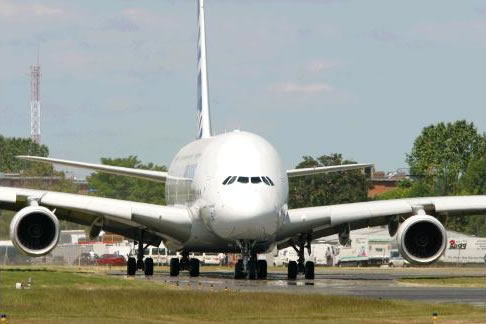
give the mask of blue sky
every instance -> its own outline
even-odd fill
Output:
[[[336,152],[360,162],[374,162],[379,170],[393,170],[406,166],[405,156],[423,127],[433,123],[466,119],[474,122],[481,132],[486,131],[486,6],[485,0],[376,1],[339,0],[206,0],[206,11],[210,97],[213,127],[218,133],[237,128],[260,134],[275,145],[287,167],[291,168],[305,155],[318,155]],[[0,134],[7,136],[30,136],[30,99],[29,66],[35,62],[40,47],[41,72],[42,141],[49,146],[53,157],[93,162],[98,162],[100,157],[119,157],[136,154],[142,161],[168,165],[177,150],[196,137],[196,43],[197,39],[196,0],[148,1],[24,1],[0,0]]]

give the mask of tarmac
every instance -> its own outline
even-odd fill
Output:
[[[218,291],[227,290],[231,291],[264,292],[299,294],[315,294],[349,296],[356,296],[381,299],[395,299],[444,303],[465,303],[486,306],[486,288],[432,286],[420,285],[400,282],[396,280],[404,278],[445,278],[482,277],[486,282],[486,267],[464,268],[354,268],[316,268],[315,280],[305,280],[301,274],[296,280],[287,280],[286,269],[270,271],[266,280],[233,280],[233,270],[221,268],[201,267],[200,277],[191,278],[187,272],[183,272],[177,277],[170,277],[167,271],[158,271],[151,277],[146,277],[137,271],[136,280],[151,280],[187,289],[211,290]],[[125,276],[121,272],[111,274]]]

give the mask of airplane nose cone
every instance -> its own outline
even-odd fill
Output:
[[[277,214],[274,202],[268,195],[264,195],[253,192],[247,193],[235,194],[227,196],[220,208],[217,208],[215,218],[212,223],[212,227],[216,234],[225,239],[236,240],[240,239],[261,240],[267,239],[277,231]]]

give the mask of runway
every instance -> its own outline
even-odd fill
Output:
[[[267,280],[234,280],[232,270],[220,270],[212,271],[211,267],[202,268],[199,278],[190,278],[187,272],[183,272],[177,277],[170,277],[166,271],[157,271],[153,277],[145,277],[142,273],[134,277],[138,280],[151,280],[187,289],[244,291],[253,292],[268,292],[298,294],[315,294],[353,296],[357,296],[382,299],[395,299],[447,303],[465,303],[486,306],[486,289],[470,287],[445,287],[418,285],[398,282],[397,279],[408,278],[445,278],[480,277],[486,279],[486,268],[418,268],[396,269],[384,268],[344,269],[317,269],[315,280],[306,280],[299,276],[297,280],[291,281],[287,280],[285,271],[269,271]],[[111,274],[118,276],[125,276],[120,272]]]

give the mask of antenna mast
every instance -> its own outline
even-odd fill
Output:
[[[38,61],[37,64],[30,67],[31,73],[31,99],[30,103],[31,113],[31,140],[39,145],[41,140],[40,121],[41,112],[40,107],[40,66]]]

